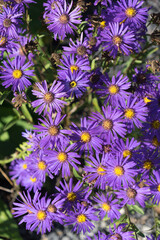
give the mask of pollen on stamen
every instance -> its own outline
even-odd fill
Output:
[[[62,14],[59,19],[60,23],[63,24],[67,24],[69,21],[69,16],[66,14]]]
[[[132,155],[132,154],[130,150],[124,150],[123,153],[123,157],[125,158],[129,156],[130,159]]]
[[[118,93],[119,91],[119,87],[116,85],[110,85],[108,89],[109,93],[112,95],[114,95]]]
[[[70,84],[71,88],[73,88],[77,86],[77,83],[75,81],[71,81]]]
[[[70,201],[75,201],[75,200],[77,197],[75,193],[73,192],[69,192],[67,195],[67,199]]]
[[[135,113],[134,109],[130,108],[129,108],[125,110],[124,116],[129,119],[132,119],[135,115]]]
[[[100,165],[97,169],[97,173],[102,176],[104,176],[106,174],[106,170],[101,166]]]
[[[119,46],[122,42],[122,38],[119,36],[114,36],[112,40],[114,44],[114,45]]]
[[[44,221],[46,219],[47,215],[45,211],[41,210],[39,210],[37,214],[37,219],[41,221]]]
[[[77,216],[77,222],[80,223],[84,223],[86,220],[86,216],[83,214],[81,214]]]
[[[103,203],[102,205],[102,209],[107,212],[110,211],[111,208],[109,204],[107,203]]]
[[[160,193],[160,183],[157,188],[157,189]]]
[[[160,127],[160,121],[158,120],[154,120],[156,121],[152,121],[151,125],[152,127],[153,128],[158,130]]]
[[[7,41],[7,38],[5,37],[0,37],[0,45],[1,47],[4,46]]]
[[[58,153],[57,157],[60,162],[65,162],[67,159],[67,154],[65,152],[62,152]]]
[[[57,126],[53,125],[54,126],[50,126],[48,130],[48,133],[52,136],[56,136],[58,134],[59,130]]]
[[[112,120],[108,119],[104,120],[102,123],[102,127],[106,130],[111,130],[113,128],[113,124]]]
[[[52,92],[48,92],[44,95],[44,99],[46,103],[50,103],[53,102],[54,98],[54,94]]]
[[[114,169],[114,171],[115,175],[120,176],[124,175],[124,168],[121,166],[116,166]]]
[[[53,213],[57,212],[57,208],[54,206],[56,205],[50,204],[47,209],[47,211]]]
[[[106,24],[106,21],[102,21],[101,20],[100,25],[101,28],[105,28]]]
[[[33,183],[37,181],[38,180],[34,177],[35,178],[30,177],[30,179]]]
[[[27,164],[25,164],[27,163],[23,164],[22,168],[23,166],[23,169],[27,169]]]
[[[131,198],[135,198],[137,194],[137,191],[134,189],[129,188],[128,190],[127,188],[127,193],[126,191],[127,197],[131,199]]]
[[[131,7],[130,7],[126,9],[125,12],[126,16],[129,18],[131,18],[135,16],[136,14],[136,9],[135,9]]]
[[[73,72],[78,70],[79,68],[79,67],[75,65],[71,65],[70,68],[71,72],[73,73]]]
[[[81,135],[81,141],[86,143],[90,142],[91,138],[91,137],[90,133],[86,132],[83,132]]]
[[[45,162],[43,161],[39,161],[38,166],[39,169],[41,170],[45,170],[46,168],[47,167]]]
[[[20,70],[13,70],[12,74],[15,79],[18,79],[22,77],[22,71]]]
[[[145,169],[150,170],[152,167],[152,162],[148,160],[144,162],[143,167]]]

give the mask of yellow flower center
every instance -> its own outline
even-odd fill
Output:
[[[54,213],[58,210],[57,209],[54,205],[50,204],[47,209],[48,212]]]
[[[12,73],[13,77],[16,79],[18,79],[22,77],[22,71],[20,70],[14,70]]]
[[[6,43],[7,39],[6,37],[0,37],[0,46],[2,46]]]
[[[153,100],[151,100],[146,97],[143,98],[145,99],[143,99],[146,104],[152,101]]]
[[[106,130],[111,130],[113,128],[113,124],[112,120],[108,119],[104,120],[102,123],[102,127]]]
[[[44,95],[44,99],[46,103],[51,103],[54,99],[54,94],[52,92],[48,92]]]
[[[152,167],[152,162],[148,160],[149,161],[145,161],[143,165],[143,169],[144,168],[148,170],[150,170]]]
[[[129,108],[125,110],[124,116],[129,119],[132,119],[135,115],[135,111],[133,109]]]
[[[62,152],[58,153],[57,157],[60,162],[63,162],[67,160],[67,154],[65,152]]]
[[[160,183],[157,188],[157,189],[160,193]]]
[[[41,210],[39,210],[37,214],[37,219],[41,221],[44,221],[46,219],[47,215],[45,211]]]
[[[23,164],[22,168],[23,166],[23,169],[27,169],[27,164],[25,164],[27,163]]]
[[[114,44],[115,45],[119,46],[122,42],[122,38],[119,36],[114,36],[112,39],[112,40]]]
[[[75,65],[71,65],[70,68],[70,69],[73,74],[74,69],[76,72],[79,68],[79,67]]]
[[[159,147],[160,146],[160,142],[158,140],[156,136],[154,136],[152,142],[153,145],[157,147]]]
[[[86,220],[86,216],[83,214],[81,214],[77,216],[77,222],[80,223],[84,223]]]
[[[132,155],[132,154],[130,150],[124,150],[123,152],[123,156],[125,159],[128,155],[129,157],[129,159]]]
[[[136,14],[136,10],[134,8],[130,7],[126,9],[125,13],[128,18],[131,18],[135,16]]]
[[[159,129],[160,127],[160,121],[158,120],[156,120],[151,123],[152,128],[157,129]]]
[[[114,173],[118,176],[122,176],[124,174],[124,170],[122,166],[116,166],[114,169]]]
[[[67,24],[69,20],[69,16],[66,14],[62,14],[59,19],[60,23],[63,24]]]
[[[106,170],[101,166],[100,165],[97,169],[97,173],[102,176],[104,176],[106,174]]]
[[[81,141],[86,143],[90,142],[91,138],[91,135],[87,132],[83,132],[81,135]]]
[[[30,179],[33,183],[37,181],[38,180],[34,177],[35,178],[30,177]]]
[[[71,81],[70,84],[71,88],[73,88],[77,86],[77,83],[75,81]]]
[[[41,170],[45,170],[46,168],[46,163],[43,161],[39,161],[38,166],[39,169]]]
[[[117,94],[119,91],[119,87],[116,85],[110,85],[108,89],[109,93],[113,95]]]
[[[57,135],[59,131],[57,126],[56,126],[52,125],[54,126],[50,126],[48,130],[48,133],[52,136],[53,136]]]
[[[67,199],[70,201],[75,201],[76,197],[77,198],[75,193],[71,192],[67,194]]]
[[[100,25],[101,28],[105,28],[106,24],[106,21],[102,21],[101,20]]]
[[[106,211],[106,212],[110,211],[111,208],[109,204],[107,203],[103,203],[102,205],[102,209]]]

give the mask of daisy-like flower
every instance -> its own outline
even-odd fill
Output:
[[[124,137],[126,133],[126,127],[121,116],[122,116],[122,112],[116,109],[114,109],[110,106],[106,106],[108,107],[102,107],[103,115],[97,112],[95,114],[93,111],[91,119],[97,122],[99,127],[99,133],[101,138],[104,139],[112,139],[116,138],[117,139],[119,134],[122,137]]]
[[[98,217],[95,214],[95,209],[92,207],[88,207],[88,208],[81,204],[77,203],[77,207],[76,205],[73,212],[72,210],[67,217],[66,215],[65,221],[67,226],[68,225],[74,224],[72,231],[77,231],[77,235],[78,234],[82,231],[84,235],[86,231],[90,232],[94,227],[93,223],[91,223],[92,220],[97,221],[98,221]]]
[[[27,193],[27,196],[25,195],[20,194],[21,197],[24,202],[20,203],[14,203],[15,206],[17,206],[13,208],[15,217],[19,216],[23,216],[23,217],[19,224],[20,224],[24,222],[26,223],[26,229],[32,231],[34,231],[37,227],[37,233],[41,232],[43,234],[47,232],[48,230],[50,233],[52,224],[52,219],[50,216],[50,215],[47,210],[49,206],[50,201],[47,201],[46,198],[40,198],[40,194],[37,192],[36,192],[33,199],[31,199],[31,197],[29,193]]]
[[[130,31],[128,26],[125,26],[122,22],[121,26],[119,23],[109,23],[109,28],[107,27],[102,31],[101,35],[104,48],[104,50],[106,50],[110,53],[108,54],[114,58],[117,56],[118,52],[123,54],[126,55],[130,55],[131,53],[132,52],[136,50],[135,45],[135,41],[136,41],[135,37],[134,32]]]
[[[22,18],[22,12],[19,12],[18,6],[16,6],[12,8],[8,7],[3,7],[3,10],[0,15],[0,33],[5,32],[9,37],[18,38],[19,33],[20,29],[19,27],[21,22],[20,18]]]
[[[23,6],[29,7],[29,4],[32,3],[37,3],[35,1],[31,0],[12,0],[14,3],[14,5],[19,7],[19,9],[22,9],[23,13],[25,11],[25,7]]]
[[[153,197],[152,201],[154,204],[158,204],[160,201],[160,171],[157,171],[153,170],[153,178],[152,176],[149,184],[151,192],[151,194]]]
[[[67,95],[66,94],[64,91],[65,86],[60,82],[56,82],[55,80],[49,90],[48,89],[47,83],[46,80],[42,82],[42,86],[40,83],[36,83],[36,84],[39,89],[39,91],[35,90],[32,90],[33,95],[34,95],[39,98],[39,99],[32,102],[32,106],[35,108],[36,107],[38,107],[35,112],[39,114],[41,114],[43,110],[44,111],[44,115],[46,115],[48,110],[48,108],[50,113],[55,112],[55,109],[57,112],[61,112],[61,108],[65,105],[63,104],[67,104],[66,102],[60,99],[61,98]]]
[[[90,158],[90,161],[85,161],[89,164],[82,169],[86,172],[84,173],[86,173],[84,177],[84,181],[85,181],[91,185],[91,184],[95,186],[94,187],[100,188],[104,190],[106,186],[107,180],[107,173],[106,158],[105,154],[103,154],[101,160],[100,157],[97,153],[95,158],[92,156],[88,157]]]
[[[49,120],[48,121],[45,117],[44,120],[40,119],[39,119],[43,126],[39,124],[40,125],[35,125],[36,129],[33,131],[38,132],[37,135],[39,137],[41,137],[40,144],[41,147],[46,147],[52,146],[53,148],[54,144],[58,141],[58,139],[66,137],[62,134],[65,133],[66,133],[67,130],[60,129],[60,125],[59,127],[60,122],[64,119],[66,115],[65,115],[61,117],[61,113],[58,112],[54,120],[53,120],[51,115],[49,113],[48,116]]]
[[[69,184],[64,180],[64,184],[61,182],[60,181],[61,188],[57,187],[55,188],[57,189],[59,193],[58,195],[64,200],[63,209],[67,211],[68,211],[73,208],[72,207],[76,206],[77,203],[86,200],[85,197],[88,190],[88,188],[83,189],[83,182],[82,184],[79,180],[74,187],[73,183],[73,179],[71,178],[70,177]]]
[[[84,71],[82,70],[86,71],[90,70],[90,64],[88,59],[80,58],[79,58],[75,60],[74,57],[75,56],[74,54],[67,56],[66,55],[62,55],[61,63],[64,65],[60,65],[58,66],[62,69],[58,70],[58,74],[61,79],[65,79],[65,73],[69,70],[73,73],[74,71],[78,71],[79,70]]]
[[[61,4],[59,1],[54,5],[55,9],[47,16],[49,25],[48,24],[48,29],[52,32],[54,33],[54,38],[56,41],[57,37],[57,36],[63,40],[66,36],[67,33],[72,34],[74,33],[73,29],[77,30],[76,29],[78,28],[74,25],[76,24],[80,24],[81,22],[81,20],[79,19],[81,16],[80,8],[78,7],[76,7],[72,12],[71,9],[73,4],[73,0],[69,6],[67,6],[66,0],[64,0],[64,4]]]
[[[65,46],[63,47],[64,51],[64,52],[66,55],[69,54],[76,54],[77,58],[87,57],[89,53],[91,53],[90,49],[89,51],[88,39],[86,37],[83,41],[83,32],[80,37],[80,40],[77,39],[75,44],[72,39],[70,39],[69,46],[70,47],[65,47]]]
[[[44,8],[45,6],[45,11],[43,16],[44,18],[45,19],[49,13],[51,13],[55,8],[55,4],[56,6],[57,2],[61,2],[59,3],[63,4],[64,0],[47,0],[47,2],[43,3]]]
[[[123,190],[121,189],[117,192],[116,193],[117,197],[122,200],[123,205],[127,204],[131,205],[135,205],[137,201],[144,209],[145,205],[145,201],[148,199],[147,195],[150,195],[151,191],[150,193],[150,188],[148,187],[141,187],[141,188],[137,185],[139,184],[134,184],[136,185],[129,185],[129,187]]]
[[[156,136],[158,141],[160,141],[160,116],[157,116],[159,115],[155,113],[154,115],[150,114],[149,115],[146,122],[144,123],[143,124],[142,130],[146,138],[151,137],[152,139],[155,135]]]
[[[14,41],[13,43],[13,38],[8,36],[7,33],[2,32],[0,35],[0,54],[3,59],[3,55],[5,51],[6,51],[10,53],[16,49],[17,47],[17,45]]]
[[[134,0],[123,0],[117,2],[119,6],[117,9],[116,14],[116,20],[120,21],[118,22],[124,22],[124,20],[126,24],[131,26],[131,27],[133,26],[137,28],[139,28],[143,26],[145,26],[148,16],[148,9],[146,8],[142,8],[144,1]]]
[[[98,236],[96,235],[94,235],[94,239],[97,240],[107,240],[107,236],[103,233],[102,234],[99,230],[98,232]],[[86,240],[92,240],[92,238],[91,237],[87,236]]]
[[[122,154],[124,158],[129,157],[129,158],[133,157],[134,158],[136,153],[135,153],[134,149],[138,147],[140,144],[140,142],[139,142],[133,138],[130,141],[129,138],[126,138],[126,142],[123,141],[123,139],[119,139],[114,145],[113,147],[113,151],[114,153],[118,153],[118,152]]]
[[[31,82],[27,79],[31,79],[32,76],[34,76],[33,72],[35,71],[33,70],[27,70],[30,66],[31,68],[31,63],[27,62],[26,64],[25,61],[26,59],[18,56],[13,60],[7,59],[7,63],[6,61],[3,61],[3,65],[5,65],[1,67],[1,74],[0,78],[3,80],[2,85],[6,87],[4,88],[9,88],[7,87],[12,86],[12,88],[11,88],[14,92],[17,91],[21,92],[22,91],[27,87],[31,85]]]
[[[62,176],[63,178],[69,176],[70,176],[70,166],[74,167],[78,172],[78,168],[77,163],[79,166],[80,162],[75,158],[80,158],[80,156],[79,154],[75,152],[75,144],[70,145],[69,142],[64,139],[59,140],[61,141],[57,141],[56,147],[55,150],[53,150],[49,152],[48,153],[47,159],[48,161],[50,171],[56,175],[59,174],[60,170],[62,170]]]
[[[38,179],[40,178],[33,177],[33,176],[32,172],[28,171],[26,171],[26,172],[23,176],[21,183],[22,186],[29,191],[32,191],[33,189],[34,194],[37,190],[41,190],[41,189],[43,185],[43,183]]]
[[[118,210],[120,207],[118,203],[117,205],[117,199],[113,199],[113,195],[112,194],[109,196],[108,192],[106,196],[103,194],[99,195],[97,192],[96,197],[93,197],[94,200],[97,204],[98,202],[99,217],[100,215],[101,221],[106,215],[111,219],[112,223],[115,218],[118,219],[120,216],[120,214]]]
[[[137,164],[132,161],[128,161],[128,157],[124,159],[122,155],[120,154],[115,155],[117,156],[112,157],[108,158],[108,161],[106,161],[107,167],[107,174],[106,179],[108,182],[108,184],[109,186],[115,188],[113,189],[118,189],[122,186],[127,188],[129,183],[134,183],[135,181],[133,177],[137,174],[137,170],[134,168],[136,165]]]
[[[135,240],[135,238],[133,236],[133,232],[129,231],[125,232],[123,229],[128,225],[126,224],[120,224],[117,228],[115,224],[114,223],[114,232],[110,227],[110,233],[107,239],[108,240],[119,240],[117,239],[126,240]]]
[[[101,148],[102,150],[102,145],[103,141],[97,136],[99,132],[98,131],[97,123],[88,120],[84,117],[85,118],[81,118],[81,128],[77,127],[73,122],[71,127],[70,127],[72,131],[72,136],[71,134],[70,138],[72,141],[76,141],[75,146],[79,149],[80,147],[80,153],[81,155],[84,151],[87,156],[88,152],[93,155],[93,148],[96,152],[100,152]]]
[[[127,126],[128,131],[131,132],[134,127],[135,124],[138,128],[142,127],[142,122],[145,122],[146,120],[147,113],[148,111],[145,103],[143,100],[139,100],[137,97],[133,97],[133,95],[132,95],[127,98],[127,104],[125,100],[126,99],[121,99],[121,103],[120,101],[121,106],[121,110],[125,119],[125,122]]]
[[[105,99],[104,104],[107,104],[109,101],[113,106],[117,106],[118,105],[121,98],[123,97],[124,99],[130,94],[126,90],[130,88],[131,84],[132,83],[128,82],[128,76],[124,77],[120,70],[117,75],[118,76],[113,76],[111,81],[107,78],[104,79],[104,82],[106,86],[102,86],[102,90],[96,92],[101,96],[108,96]]]
[[[87,87],[89,87],[89,81],[88,74],[79,70],[80,71],[75,71],[72,73],[70,69],[66,74],[65,72],[65,77],[62,82],[64,83],[66,88],[65,88],[67,96],[72,96],[70,97],[76,96],[76,98],[77,98],[81,97],[86,90]]]

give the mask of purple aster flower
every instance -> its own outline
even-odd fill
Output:
[[[159,116],[155,113],[154,115],[150,114],[149,115],[146,122],[144,124],[143,122],[142,131],[145,136],[143,137],[149,138],[147,137],[151,138],[150,137],[152,138],[156,136],[158,141],[160,141],[160,116]]]
[[[77,206],[75,206],[74,211],[70,211],[68,217],[67,215],[65,219],[66,225],[69,225],[74,224],[72,231],[77,231],[77,234],[79,234],[82,230],[83,234],[87,231],[90,232],[94,227],[94,226],[91,222],[92,220],[97,221],[98,221],[98,217],[96,216],[95,215],[96,210],[92,207],[88,207],[88,208],[78,203],[77,202]]]
[[[123,22],[125,21],[126,24],[131,26],[131,27],[135,26],[133,27],[139,28],[146,24],[148,16],[148,10],[147,8],[143,8],[141,7],[144,2],[145,1],[133,0],[123,0],[117,2],[119,6],[117,9],[116,16],[116,21]]]
[[[106,106],[108,107],[102,107],[103,115],[97,112],[95,114],[93,111],[91,119],[97,122],[99,126],[99,131],[100,137],[103,139],[107,139],[105,138],[111,139],[118,138],[118,134],[119,135],[122,137],[124,137],[126,133],[125,125],[121,116],[122,114],[123,113],[116,109],[114,109],[110,106]]]
[[[109,23],[109,28],[107,27],[102,31],[101,35],[103,43],[104,49],[108,51],[110,56],[116,57],[118,52],[119,52],[125,55],[130,55],[131,53],[131,52],[135,51],[135,37],[134,32],[130,31],[128,26],[125,26],[122,22],[121,26],[119,23]]]
[[[99,68],[96,68],[98,69],[92,71],[89,73],[90,87],[94,89],[95,90],[100,89],[103,84],[103,83],[105,80],[105,78],[109,78],[107,73],[105,73],[105,76],[102,74]]]
[[[148,195],[150,195],[151,191],[150,193],[150,188],[148,187],[141,187],[141,188],[137,185],[139,184],[134,184],[136,185],[129,185],[129,187],[127,187],[127,188],[123,190],[121,188],[117,193],[116,191],[117,198],[122,199],[122,202],[125,206],[125,204],[134,205],[135,205],[137,201],[144,209],[145,205],[145,201],[148,200],[147,194]]]
[[[82,32],[80,39],[81,40],[76,40],[76,43],[74,43],[72,39],[70,39],[69,46],[70,47],[65,47],[65,46],[63,47],[64,51],[64,52],[67,56],[68,53],[69,55],[72,54],[76,54],[77,58],[87,57],[90,52],[91,54],[91,51],[89,49],[88,41],[86,37],[83,41],[83,34]]]
[[[77,19],[81,17],[81,15],[80,8],[78,7],[71,11],[72,6],[73,4],[73,0],[69,6],[67,6],[66,0],[64,0],[64,4],[62,4],[58,1],[54,6],[55,8],[51,13],[47,15],[49,25],[48,28],[50,31],[54,33],[54,38],[56,41],[57,37],[57,36],[63,40],[66,36],[67,33],[72,34],[74,33],[73,29],[77,30],[76,29],[78,28],[74,25],[76,24],[80,24],[81,22],[81,20]]]
[[[43,3],[43,5],[45,8],[45,12],[43,17],[46,18],[49,13],[50,13],[51,11],[52,13],[55,8],[55,4],[56,6],[57,2],[61,2],[59,3],[63,4],[64,0],[47,0],[47,2],[45,3]]]
[[[36,134],[30,130],[28,131],[29,130],[25,130],[25,132],[22,132],[22,136],[28,140],[30,142],[27,144],[32,145],[33,145],[33,144]]]
[[[21,183],[22,186],[29,191],[32,191],[33,189],[34,194],[37,190],[41,190],[41,189],[43,185],[43,184],[39,179],[38,177],[38,180],[35,176],[34,178],[32,172],[28,171],[27,170],[23,176]]]
[[[153,200],[151,201],[155,204],[158,204],[160,201],[160,171],[157,171],[153,170],[153,178],[152,176],[149,184],[152,196],[153,196]]]
[[[0,48],[1,56],[3,59],[3,55],[5,51],[9,52],[9,53],[15,50],[13,49],[16,49],[17,45],[14,41],[13,43],[13,38],[8,36],[7,34],[3,32],[2,34],[1,32],[0,39]]]
[[[21,184],[21,183],[23,180],[23,178],[27,173],[28,164],[26,160],[21,159],[17,159],[11,162],[9,175],[11,176],[11,179],[16,179],[17,184]]]
[[[110,229],[110,233],[107,239],[108,240],[119,240],[117,239],[126,240],[135,240],[135,238],[133,236],[133,232],[129,231],[125,232],[124,229],[127,225],[128,224],[120,224],[117,228],[115,224],[114,223],[114,231],[112,231],[111,227]]]
[[[107,240],[107,236],[103,233],[102,234],[99,230],[98,232],[98,236],[94,235],[94,239],[97,240]],[[87,236],[86,240],[92,240],[92,238],[88,236]]]
[[[92,156],[89,157],[90,161],[86,161],[88,164],[88,166],[86,166],[82,169],[85,171],[84,180],[85,182],[89,183],[89,185],[93,184],[94,186],[95,187],[100,188],[104,190],[106,186],[107,180],[107,173],[106,158],[105,154],[103,154],[101,160],[100,157],[97,153],[96,158],[95,158]]]
[[[18,38],[19,32],[20,30],[19,25],[21,22],[22,21],[18,19],[22,17],[22,13],[20,12],[19,11],[18,6],[16,6],[12,8],[8,7],[3,7],[3,10],[1,14],[0,15],[0,33],[5,32],[9,37]]]
[[[93,148],[96,152],[100,152],[101,148],[102,150],[102,145],[103,141],[97,136],[99,133],[97,125],[97,123],[95,122],[90,121],[85,118],[81,118],[81,128],[77,127],[73,122],[71,127],[70,127],[72,131],[72,136],[71,134],[70,138],[72,141],[76,141],[75,146],[79,149],[80,147],[80,153],[81,155],[84,151],[87,156],[88,152],[93,155]]]
[[[64,139],[59,140],[61,141],[57,141],[56,147],[55,150],[49,151],[48,154],[47,158],[49,166],[50,171],[56,175],[59,174],[60,170],[62,170],[62,176],[63,178],[69,176],[70,176],[70,168],[71,166],[75,168],[78,172],[78,168],[77,163],[79,166],[80,162],[75,158],[80,158],[80,155],[75,152],[75,144],[70,145],[70,143]]]
[[[35,1],[31,0],[10,0],[13,1],[14,5],[15,6],[16,6],[24,12],[25,11],[25,7],[24,6],[28,7],[29,9],[29,4],[32,3],[37,3]]]
[[[68,97],[71,96],[71,97],[76,96],[76,98],[77,98],[81,97],[86,90],[87,87],[89,87],[89,83],[88,74],[86,72],[78,71],[74,71],[73,73],[69,70],[65,75],[65,79],[61,79],[64,81],[62,81],[65,85],[66,92]]]
[[[58,70],[58,74],[60,78],[61,79],[65,79],[65,73],[67,73],[69,69],[72,73],[75,71],[79,70],[84,71],[82,70],[86,71],[90,70],[90,64],[88,59],[79,58],[75,60],[74,58],[74,54],[68,56],[62,55],[61,63],[65,66],[60,65],[58,66],[62,69]]]
[[[114,144],[113,148],[113,152],[116,153],[121,153],[125,159],[127,157],[131,158],[131,157],[135,158],[136,153],[135,153],[134,149],[138,147],[140,144],[140,142],[139,142],[133,138],[130,141],[129,138],[128,139],[127,137],[125,142],[121,139],[120,139]]]
[[[35,108],[36,107],[38,107],[35,112],[39,114],[41,114],[43,110],[44,111],[44,115],[46,115],[48,110],[48,108],[50,113],[55,112],[55,109],[57,112],[61,112],[61,108],[65,105],[63,104],[68,104],[64,101],[63,101],[59,99],[63,97],[67,95],[66,94],[64,91],[64,85],[60,82],[56,82],[56,79],[53,83],[49,90],[48,89],[47,83],[45,79],[42,83],[42,86],[40,83],[36,83],[37,87],[38,87],[39,91],[35,90],[32,90],[33,95],[34,95],[39,98],[39,99],[32,102],[32,106]]]
[[[33,73],[34,70],[27,70],[30,66],[31,68],[31,63],[27,62],[26,64],[25,61],[27,59],[25,59],[18,56],[13,60],[7,59],[8,63],[5,61],[3,61],[4,66],[2,67],[0,79],[1,77],[2,81],[2,85],[6,87],[4,88],[8,88],[10,86],[12,86],[11,90],[12,89],[13,91],[17,91],[21,92],[22,91],[27,87],[31,85],[31,83],[28,79],[35,75]]]
[[[137,97],[133,97],[133,95],[132,95],[127,98],[127,104],[125,99],[121,99],[121,110],[124,116],[128,131],[131,132],[134,127],[134,123],[138,128],[142,127],[142,122],[144,122],[146,121],[147,111],[148,113],[147,108],[145,103],[143,100],[139,100]]]
[[[121,98],[123,98],[125,99],[130,93],[126,91],[126,90],[130,88],[131,84],[132,83],[128,82],[128,77],[123,77],[123,73],[122,75],[120,70],[115,78],[115,76],[113,76],[111,81],[107,78],[104,79],[104,82],[106,86],[102,86],[102,90],[101,90],[97,92],[100,96],[106,96],[107,93],[107,97],[105,99],[104,104],[107,104],[109,101],[113,106],[117,106],[118,105]]]
[[[39,124],[34,126],[38,129],[33,130],[36,132],[40,132],[36,135],[39,137],[41,137],[40,144],[41,147],[46,147],[46,148],[51,146],[53,147],[56,142],[57,144],[58,139],[66,137],[62,134],[67,132],[64,130],[60,129],[59,125],[61,121],[65,118],[66,115],[65,115],[61,117],[61,113],[58,112],[54,120],[53,120],[51,115],[49,113],[48,116],[49,120],[47,120],[44,116],[44,120],[40,119],[39,119],[43,126]]]
[[[120,205],[118,204],[117,203],[117,199],[114,199],[112,194],[109,196],[108,192],[106,196],[103,194],[99,195],[97,192],[96,197],[93,197],[94,201],[99,204],[98,209],[100,212],[99,211],[99,215],[101,219],[102,220],[106,215],[111,219],[112,223],[114,219],[119,219],[121,214],[119,213],[118,209],[120,209]]]
[[[108,158],[108,162],[106,159],[107,169],[107,174],[106,179],[108,182],[108,184],[109,186],[114,188],[115,189],[119,189],[123,184],[123,187],[128,187],[129,182],[130,183],[134,183],[135,181],[133,177],[137,174],[137,170],[134,168],[136,165],[137,164],[132,161],[128,161],[128,157],[124,159],[123,156],[124,155],[118,154],[114,157],[110,155]]]
[[[61,182],[60,181],[61,188],[57,187],[56,188],[59,192],[59,196],[64,200],[63,209],[67,211],[68,211],[73,207],[79,202],[86,201],[85,197],[88,190],[88,188],[83,189],[83,182],[82,184],[79,180],[74,187],[73,183],[73,179],[71,178],[70,177],[69,184],[64,180],[64,184]]]

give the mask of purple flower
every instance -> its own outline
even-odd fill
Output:
[[[134,32],[130,31],[129,28],[122,23],[121,25],[118,23],[109,23],[109,28],[107,27],[105,27],[101,34],[104,50],[106,50],[108,51],[110,56],[116,57],[118,52],[122,53],[125,55],[130,55],[131,53],[131,52],[135,51],[135,37]]]
[[[38,179],[35,177],[34,178],[32,172],[28,171],[26,171],[26,172],[23,176],[21,183],[22,186],[29,191],[32,191],[33,189],[34,194],[37,190],[41,190],[41,189],[43,185],[43,183],[39,180],[39,176]]]
[[[64,0],[64,4],[61,4],[59,1],[54,5],[55,9],[47,16],[49,25],[48,28],[50,31],[54,33],[54,38],[56,41],[57,37],[57,36],[63,40],[66,36],[67,33],[71,34],[75,33],[73,31],[74,28],[76,31],[77,27],[74,25],[76,24],[80,24],[81,22],[82,21],[77,19],[81,17],[80,9],[81,8],[77,7],[72,11],[71,10],[73,4],[73,0],[69,6],[67,6],[66,0]]]
[[[125,158],[125,160],[121,154],[118,154],[114,157],[110,155],[108,158],[108,161],[106,161],[107,167],[107,174],[106,179],[108,182],[108,184],[109,186],[114,188],[115,189],[119,189],[123,184],[123,187],[128,187],[129,182],[130,183],[134,183],[135,181],[133,177],[137,174],[137,170],[133,168],[137,165],[132,161],[128,161],[128,158]]]
[[[98,238],[94,233],[94,239],[97,240],[107,240],[107,236],[103,233],[102,234],[99,230],[98,232]],[[87,236],[86,240],[92,240],[92,238],[88,236]]]
[[[117,228],[115,224],[114,223],[114,232],[110,227],[110,233],[107,239],[108,240],[115,240],[119,239],[124,240],[135,240],[135,238],[133,236],[133,232],[128,231],[126,232],[125,233],[124,228],[128,225],[126,224],[120,224]]]
[[[119,134],[122,137],[124,137],[126,133],[125,125],[121,116],[122,114],[123,113],[116,109],[114,109],[110,106],[106,106],[108,107],[102,107],[103,115],[97,112],[96,113],[92,113],[92,115],[91,119],[97,122],[99,126],[99,133],[101,138],[104,139],[109,138],[107,139],[112,139],[116,138],[117,139]]]
[[[118,203],[117,205],[117,199],[114,199],[112,194],[109,196],[108,192],[106,196],[103,194],[99,195],[97,192],[96,197],[93,197],[94,201],[99,205],[98,207],[99,213],[101,220],[107,215],[110,219],[111,219],[112,223],[115,218],[118,219],[120,216],[121,215],[118,210],[120,207]]]
[[[75,168],[78,171],[77,163],[79,166],[80,162],[75,158],[80,158],[80,155],[75,152],[75,144],[70,145],[69,142],[64,139],[59,140],[61,141],[57,141],[57,142],[55,150],[49,151],[48,152],[47,160],[48,160],[49,167],[50,171],[56,175],[59,174],[60,170],[62,170],[62,176],[63,178],[69,176],[70,176],[70,168],[71,166]]]
[[[14,60],[6,59],[8,60],[8,64],[6,61],[3,61],[4,66],[2,67],[1,74],[0,78],[1,78],[3,82],[2,85],[6,87],[4,88],[9,88],[7,87],[12,86],[12,88],[11,88],[14,92],[17,91],[21,92],[22,91],[27,87],[31,85],[31,83],[28,79],[35,75],[33,73],[34,70],[27,70],[30,66],[31,68],[31,63],[27,62],[26,64],[25,61],[27,59],[17,56]]]
[[[107,78],[104,79],[104,82],[106,86],[102,86],[102,90],[97,91],[97,93],[101,96],[106,96],[107,93],[107,97],[105,99],[104,104],[107,104],[109,101],[113,106],[117,106],[118,105],[121,98],[123,98],[125,99],[130,93],[126,91],[126,90],[130,88],[131,84],[132,83],[128,82],[128,77],[123,77],[123,73],[122,75],[120,70],[115,78],[115,76],[113,76],[111,81]]]
[[[47,113],[48,108],[50,112],[50,113],[55,112],[55,109],[57,112],[61,112],[61,108],[65,105],[63,104],[68,104],[64,101],[63,101],[59,99],[63,97],[67,95],[66,94],[64,91],[64,85],[59,82],[54,81],[52,85],[48,91],[48,89],[46,80],[45,79],[42,83],[42,86],[40,83],[36,83],[36,84],[39,89],[39,91],[35,90],[32,90],[33,95],[34,95],[39,98],[39,99],[32,102],[32,105],[35,109],[35,107],[38,107],[35,112],[39,114],[41,114],[43,110],[45,116]]]
[[[160,201],[160,171],[157,171],[153,170],[153,176],[151,177],[150,184],[149,183],[150,187],[151,193],[153,197],[152,203],[153,202],[154,204],[158,204]]]
[[[66,133],[66,130],[61,130],[59,126],[60,122],[64,119],[66,115],[65,115],[61,117],[61,113],[58,112],[54,120],[53,120],[51,115],[49,113],[48,116],[49,120],[48,121],[45,117],[44,120],[40,119],[39,119],[43,126],[39,124],[40,125],[35,125],[34,127],[38,128],[33,131],[38,132],[40,132],[36,135],[39,137],[41,137],[40,144],[41,147],[47,147],[45,148],[52,146],[53,148],[54,144],[58,141],[58,139],[65,137],[63,134],[64,133]]]
[[[3,59],[3,55],[5,51],[9,52],[10,54],[15,49],[17,48],[17,44],[12,40],[14,39],[6,34],[8,33],[2,32],[0,36],[0,48],[1,56]]]
[[[134,205],[135,205],[137,201],[144,209],[145,205],[145,201],[148,199],[146,195],[150,195],[150,191],[149,187],[141,187],[141,188],[137,185],[139,184],[134,184],[136,185],[129,185],[129,187],[123,190],[120,189],[116,194],[119,199],[122,199],[122,202],[125,206],[125,204]]]
[[[97,221],[98,221],[98,217],[96,216],[95,215],[95,209],[93,207],[89,207],[87,208],[84,206],[78,203],[76,207],[75,206],[74,211],[71,211],[68,216],[67,215],[65,219],[66,225],[69,225],[74,224],[72,231],[77,231],[77,234],[79,234],[82,230],[83,234],[87,231],[90,232],[94,227],[94,226],[91,222],[92,220]]]
[[[10,167],[10,171],[9,174],[11,177],[11,179],[16,179],[17,184],[21,184],[21,183],[23,180],[23,178],[27,173],[28,164],[26,160],[21,159],[17,159],[13,161],[12,162]]]
[[[81,118],[81,126],[80,128],[78,127],[77,127],[73,122],[71,127],[70,127],[72,131],[72,136],[71,134],[70,138],[72,141],[76,141],[75,146],[79,149],[80,147],[80,154],[82,154],[85,150],[85,154],[87,155],[89,151],[89,154],[93,154],[93,148],[96,152],[100,152],[101,148],[102,150],[102,145],[103,141],[97,136],[99,134],[97,124],[98,123],[90,121],[85,118]]]
[[[20,30],[19,25],[21,22],[22,21],[18,19],[23,16],[21,12],[19,12],[18,6],[16,6],[12,8],[8,7],[3,7],[3,10],[0,15],[0,33],[5,32],[9,37],[18,38],[18,37]]]

